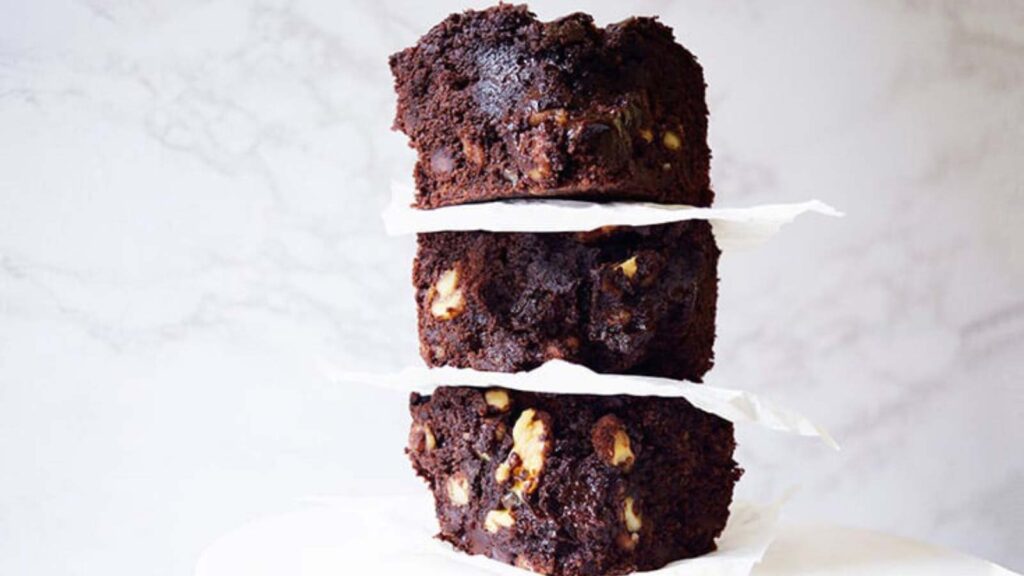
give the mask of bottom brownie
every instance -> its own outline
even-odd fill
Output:
[[[434,495],[441,539],[470,554],[480,554],[543,574],[562,575],[618,574],[660,568],[671,561],[711,552],[726,522],[735,483],[742,473],[733,460],[735,444],[731,422],[698,410],[682,398],[541,394],[499,389],[440,387],[430,397],[413,393],[409,404],[413,422],[407,451],[418,474],[427,481]]]

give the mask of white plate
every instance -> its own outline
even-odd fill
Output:
[[[501,564],[450,552],[447,546],[425,535],[436,532],[428,497],[402,497],[382,499],[314,501],[303,509],[258,520],[223,536],[205,551],[198,564],[195,576],[348,576],[356,574],[428,574],[432,575],[529,574]],[[753,575],[765,576],[1014,576],[1011,572],[984,561],[927,545],[868,531],[828,526],[782,529]],[[732,544],[742,540],[744,530],[770,536],[776,510],[737,506],[726,533],[720,540],[720,551],[707,556],[678,563],[673,572],[690,575],[735,574],[749,572],[749,565],[737,560],[749,557]],[[760,543],[747,538],[751,549],[769,541]]]
[[[776,540],[769,549],[763,562],[754,569],[753,576],[1016,576],[1013,572],[983,560],[915,541],[866,530],[819,525],[781,528]]]
[[[315,501],[303,509],[255,521],[222,537],[205,551],[197,566],[196,576],[335,576],[357,574],[431,574],[460,575],[505,574],[526,576],[531,573],[479,556],[470,556],[456,552],[448,545],[431,537],[437,530],[429,495],[368,499],[340,499]],[[714,553],[698,558],[679,561],[657,572],[667,575],[747,576],[757,561],[761,559],[773,538],[779,505],[763,507],[744,504],[734,504],[729,522]]]

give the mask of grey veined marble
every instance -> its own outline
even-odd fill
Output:
[[[410,287],[411,238],[386,238],[379,217],[391,180],[408,178],[413,154],[389,128],[394,104],[386,58],[462,3],[448,2],[7,0],[0,23],[0,574],[189,574],[202,546],[232,526],[314,495],[422,492],[402,454],[407,420],[403,395],[329,382],[322,366],[385,370],[418,361]],[[845,450],[832,454],[817,443],[741,427],[742,495],[768,500],[798,486],[785,515],[791,521],[826,521],[875,528],[954,547],[1024,570],[1024,8],[1019,1],[707,2],[542,2],[536,6],[545,18],[584,8],[604,24],[634,13],[659,14],[705,65],[712,118],[713,179],[721,207],[819,198],[848,212],[844,220],[805,217],[768,246],[724,258],[715,384],[752,390],[800,410],[831,429]]]

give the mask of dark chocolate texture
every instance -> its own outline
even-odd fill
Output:
[[[419,235],[419,247],[413,275],[418,308],[421,354],[430,366],[446,365],[504,372],[527,370],[555,358],[582,364],[598,372],[640,374],[698,381],[712,365],[717,291],[717,263],[719,255],[709,224],[703,220],[652,226],[607,228],[585,233],[523,233],[445,232]]]
[[[454,14],[428,32],[416,45],[390,57],[398,99],[395,127],[408,135],[419,156],[416,170],[417,206],[424,208],[504,198],[545,197],[615,200],[634,200],[707,206],[711,204],[705,87],[702,69],[690,52],[675,42],[671,29],[652,18],[634,18],[599,29],[587,14],[578,13],[550,22],[541,22],[523,6],[501,5],[489,9]]]
[[[408,453],[416,472],[426,480],[434,494],[441,538],[467,553],[480,554],[544,574],[571,576],[616,574],[656,569],[672,561],[704,554],[715,549],[715,540],[725,526],[734,485],[742,473],[733,461],[734,441],[732,424],[716,416],[700,411],[681,398],[537,394],[509,390],[441,386],[432,396],[411,395],[412,425]]]

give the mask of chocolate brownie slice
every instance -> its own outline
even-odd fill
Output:
[[[390,57],[398,99],[395,127],[407,134],[419,157],[415,173],[418,190],[417,206],[427,208],[484,200],[540,196],[649,201],[707,206],[711,204],[705,87],[702,69],[690,52],[675,42],[671,29],[652,18],[634,18],[598,29],[589,15],[578,13],[550,22],[541,22],[524,6],[500,5],[489,9],[452,15],[427,33],[416,45]]]
[[[717,263],[719,254],[708,222],[690,221],[644,227],[612,227],[584,233],[519,233],[451,232],[420,234],[413,276],[418,307],[421,354],[430,366],[446,365],[504,372],[528,370],[554,358],[580,363],[598,372],[640,374],[698,381],[712,365],[717,291]]]
[[[410,405],[413,423],[407,452],[417,473],[427,481],[434,495],[441,539],[470,554],[480,554],[544,574],[571,576],[617,574],[659,568],[671,561],[711,552],[727,521],[734,485],[742,473],[733,460],[734,442],[732,423],[697,409],[681,398],[544,394],[495,389],[441,387],[431,396],[412,395]]]

